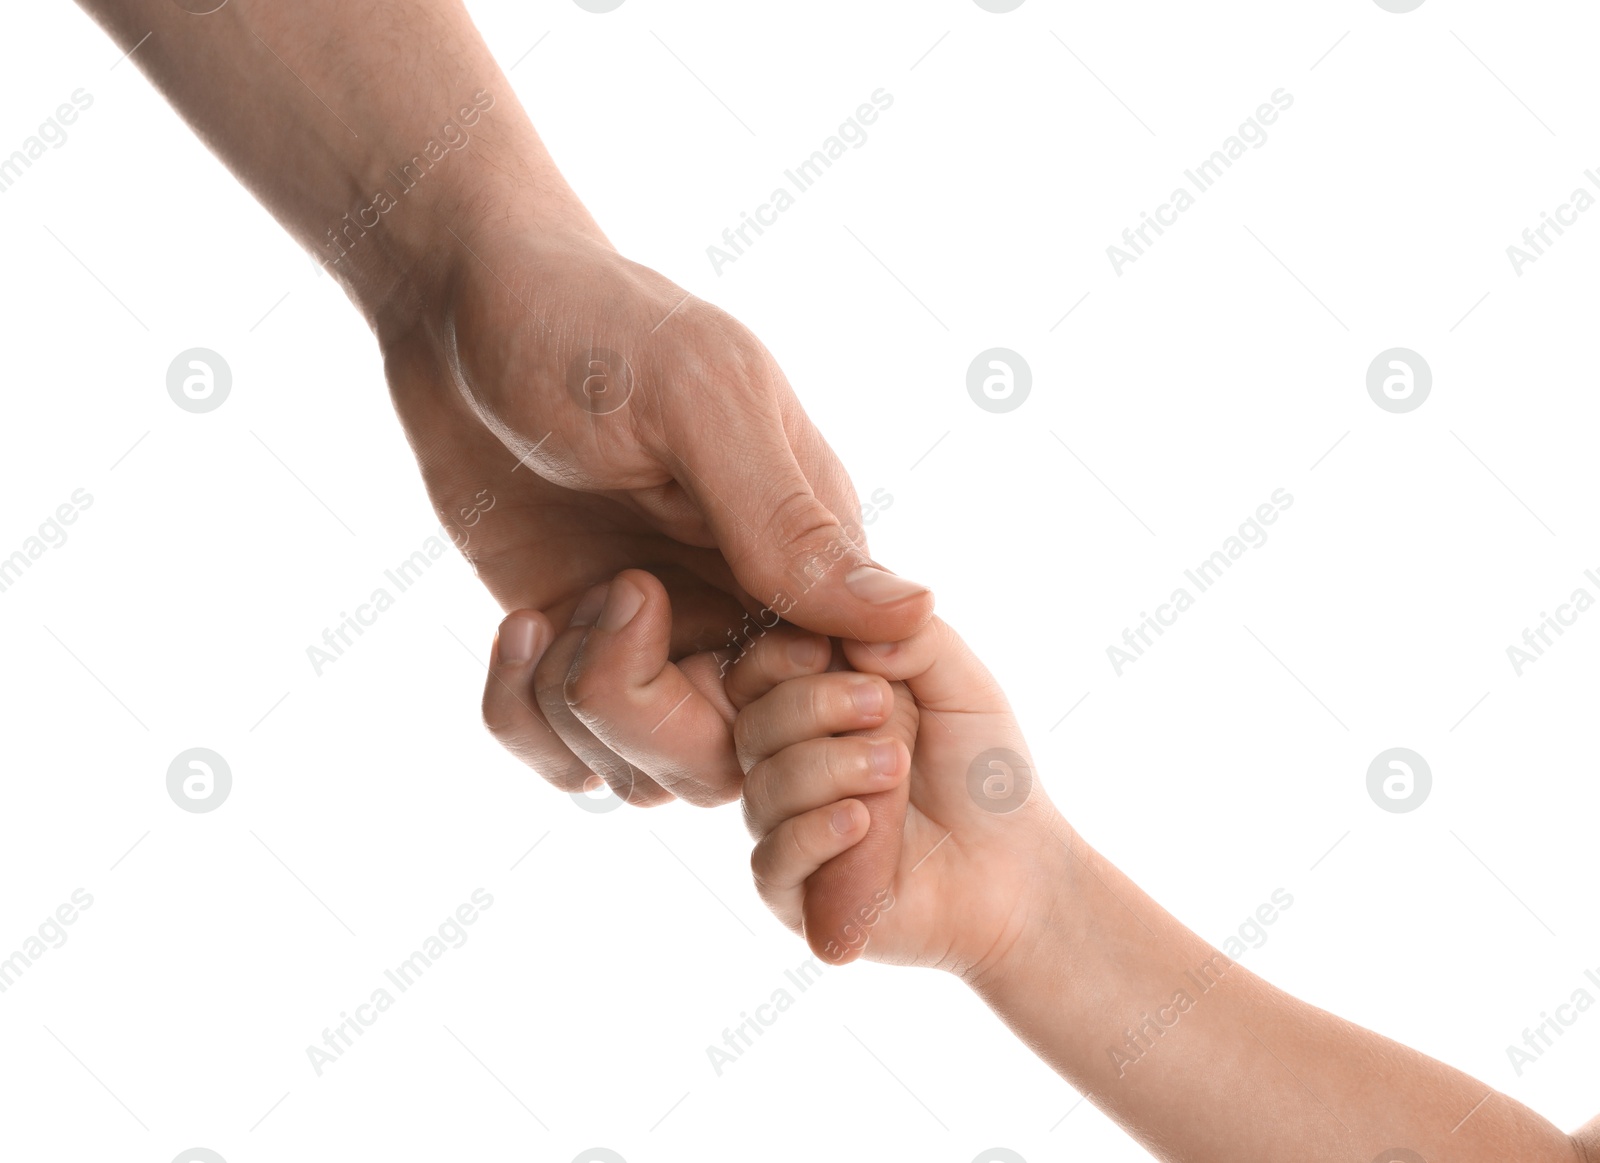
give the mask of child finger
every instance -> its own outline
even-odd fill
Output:
[[[906,682],[919,705],[933,711],[1010,714],[1010,707],[997,682],[963,640],[943,620],[935,617],[908,639],[891,643],[843,642],[845,658],[859,671]]]
[[[886,720],[893,708],[893,695],[888,683],[877,676],[841,671],[799,677],[780,684],[741,712],[734,724],[734,740],[740,763],[746,772],[756,763],[795,743],[845,731],[875,728]]]
[[[762,838],[784,820],[845,798],[887,790],[909,774],[909,753],[903,743],[895,738],[856,736],[804,740],[755,765],[745,778],[743,802],[746,822],[753,836]]]
[[[781,822],[756,845],[751,855],[751,868],[757,890],[770,909],[792,928],[800,928],[805,881],[821,866],[859,841],[866,832],[867,810],[856,800],[845,800],[818,808]]]
[[[741,710],[786,680],[827,670],[831,656],[831,646],[827,637],[784,623],[780,623],[748,644],[735,644],[736,651],[725,672],[725,691],[734,708]]]

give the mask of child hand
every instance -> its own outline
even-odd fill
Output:
[[[790,639],[758,640],[729,678],[729,697],[741,709],[734,727],[735,746],[747,774],[742,795],[748,824],[759,840],[751,859],[757,887],[769,908],[827,961],[838,965],[864,954],[875,960],[969,972],[1003,955],[1049,906],[1068,831],[1039,784],[1012,712],[993,678],[947,625],[936,618],[912,638],[894,644],[843,643],[843,656],[856,671],[830,670],[821,638],[811,660],[798,663]],[[819,886],[819,871],[852,852],[870,834],[863,796],[904,796],[898,834],[899,856],[861,863],[871,876]]]

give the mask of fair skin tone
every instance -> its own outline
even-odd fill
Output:
[[[210,14],[214,0],[80,0],[263,205],[342,285],[375,334],[399,414],[439,519],[454,525],[487,489],[499,514],[474,526],[470,554],[482,580],[510,614],[497,635],[483,710],[492,731],[511,750],[568,791],[601,777],[632,802],[725,802],[744,790],[759,885],[776,912],[836,960],[866,956],[957,971],[1033,1046],[1165,1159],[1337,1158],[1406,1141],[1427,1158],[1600,1162],[1600,1127],[1570,1140],[1510,1100],[1495,1095],[1448,1141],[1440,1130],[1488,1091],[1465,1076],[1278,993],[1237,966],[1129,1079],[1107,1077],[1101,1042],[1212,952],[1083,844],[1034,790],[1024,808],[1002,817],[973,806],[962,782],[972,745],[1024,748],[1001,698],[940,625],[917,636],[933,607],[926,590],[873,566],[856,526],[853,488],[763,345],[735,320],[617,253],[559,173],[460,3],[417,0],[233,0]],[[722,683],[726,637],[770,609],[817,632],[904,644],[843,649],[860,676],[825,671],[831,652],[786,629],[762,635]],[[570,368],[598,346],[620,353],[632,370],[634,397],[614,413],[582,406],[569,389]],[[449,120],[472,137],[380,212],[371,205]],[[628,573],[581,603],[595,581],[637,565],[661,573],[665,589]],[[1391,1085],[1374,1091],[1362,1063],[1382,1054]]]
[[[1521,1104],[1460,1071],[1288,995],[1219,953],[1159,906],[1072,830],[1028,770],[1001,784],[972,783],[973,758],[999,746],[1026,757],[1020,730],[994,680],[946,625],[937,619],[904,642],[842,645],[852,671],[829,671],[822,651],[802,665],[781,634],[761,639],[741,661],[735,736],[749,771],[743,796],[756,843],[751,861],[757,887],[773,912],[822,954],[837,933],[817,933],[812,919],[839,911],[813,898],[836,890],[816,878],[880,824],[861,808],[861,797],[902,785],[908,790],[898,864],[876,885],[879,904],[857,928],[850,957],[946,969],[966,982],[1026,1044],[1159,1159],[1176,1163],[1229,1163],[1241,1159],[1293,1159],[1300,1163],[1358,1163],[1418,1157],[1431,1163],[1600,1163],[1600,1118],[1570,1137]],[[863,712],[849,696],[865,681],[882,682],[886,709]],[[893,765],[871,763],[869,742],[880,738],[895,752]],[[1131,1045],[1127,1033],[1160,1008],[1163,1016]]]
[[[666,580],[671,596],[671,664],[695,675],[751,614],[782,605],[789,620],[823,633],[897,637],[913,632],[932,612],[928,590],[874,565],[860,532],[855,490],[765,347],[735,319],[617,252],[561,175],[460,0],[79,0],[265,208],[340,282],[376,337],[391,392],[438,518],[457,534],[481,579],[507,612],[495,643],[483,715],[497,739],[561,789],[576,790],[601,777],[632,803],[723,803],[738,797],[741,781],[727,720],[702,686],[686,685],[689,700],[663,725],[619,697],[621,675],[579,667],[573,638],[558,636],[589,587],[627,567],[645,566]],[[600,348],[622,357],[626,373],[608,355],[597,390],[583,371]],[[581,714],[565,695],[580,680],[588,693]]]

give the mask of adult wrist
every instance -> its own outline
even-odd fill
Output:
[[[424,123],[414,146],[374,148],[353,168],[348,185],[349,208],[302,234],[325,269],[340,281],[385,348],[424,324],[446,316],[454,285],[477,268],[500,277],[494,266],[499,239],[517,230],[534,239],[574,234],[608,245],[596,224],[559,173],[513,95],[481,86],[468,90],[464,86],[451,103],[451,113]]]

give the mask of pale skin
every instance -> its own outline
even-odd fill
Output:
[[[506,748],[564,791],[603,779],[633,804],[736,800],[742,780],[711,654],[753,614],[781,603],[788,619],[822,633],[904,637],[932,615],[932,594],[872,561],[860,529],[858,499],[842,466],[809,419],[770,352],[737,320],[617,252],[562,176],[460,0],[79,0],[235,175],[344,289],[375,335],[392,396],[435,509],[507,615],[495,639],[483,718]],[[621,677],[576,658],[577,636],[560,634],[588,588],[632,566],[659,574],[670,592],[669,664],[682,705],[664,725],[627,699]],[[631,395],[614,411],[569,378],[597,347],[619,354],[631,372]],[[580,711],[566,695],[580,683],[587,696]],[[600,390],[622,378],[610,365]]]
[[[1034,779],[1021,807],[998,814],[968,792],[972,758],[996,746],[1027,752],[1003,692],[946,624],[936,619],[911,638],[895,644],[843,644],[852,671],[826,671],[826,650],[802,663],[781,633],[758,640],[738,663],[736,738],[749,772],[743,789],[747,820],[757,841],[751,860],[758,890],[774,913],[821,952],[829,936],[811,931],[817,872],[861,842],[870,826],[859,797],[904,783],[909,791],[899,864],[880,886],[893,899],[858,930],[866,942],[851,953],[887,963],[935,967],[958,975],[1040,1057],[1158,1158],[1173,1163],[1230,1163],[1242,1159],[1292,1159],[1300,1163],[1373,1163],[1400,1147],[1431,1163],[1600,1163],[1600,1117],[1570,1137],[1515,1100],[1441,1062],[1292,997],[1220,954],[1157,904],[1076,834]],[[855,686],[882,681],[885,709],[864,713],[850,697]],[[1171,1024],[1130,1047],[1126,1032],[1160,1007]],[[1181,989],[1194,1003],[1180,1012],[1170,1004]],[[872,742],[883,743],[883,761],[872,762]]]

